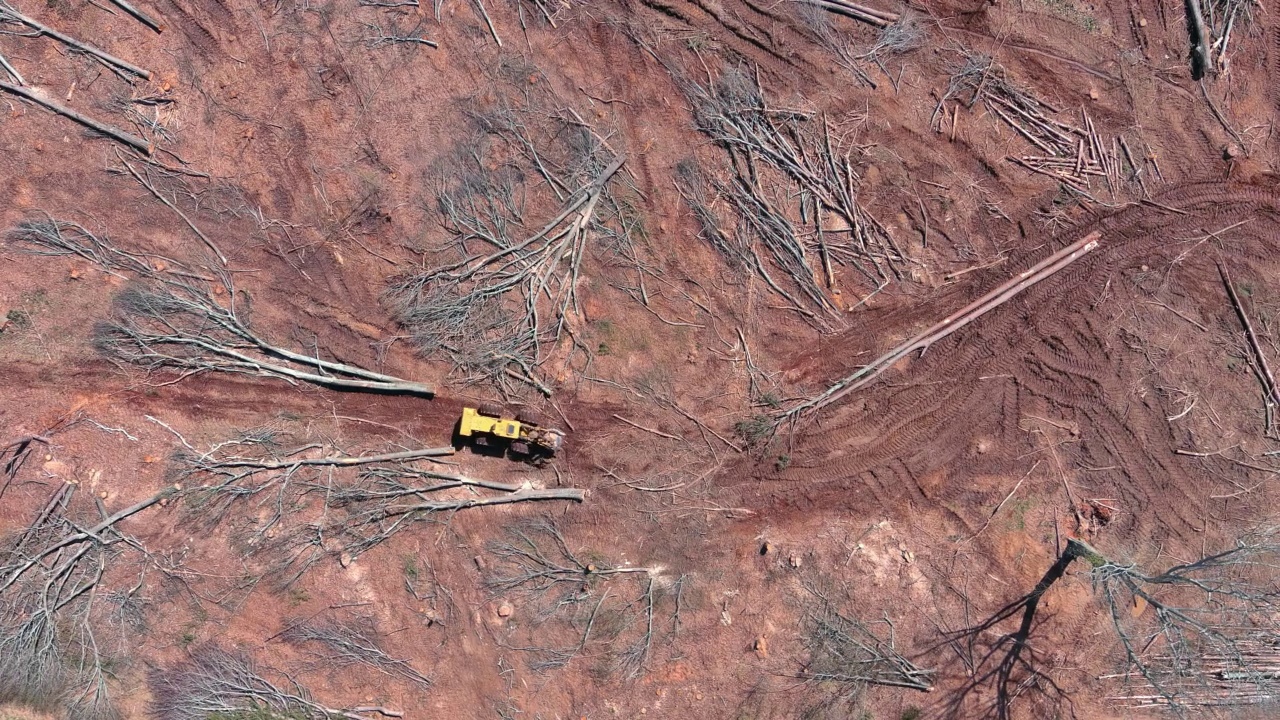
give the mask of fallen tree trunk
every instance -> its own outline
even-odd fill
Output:
[[[1209,68],[1209,59],[1208,44],[1209,32],[1206,26],[1199,0],[1184,0],[1190,44],[1190,62],[1192,79],[1199,80],[1205,76]]]
[[[583,490],[573,488],[551,489],[524,488],[516,492],[501,496],[466,498],[454,500],[426,502],[401,507],[389,508],[383,511],[383,517],[391,517],[416,512],[433,512],[445,510],[453,510],[516,503],[530,501],[564,500],[582,503],[586,497]]]
[[[219,468],[253,468],[265,470],[272,470],[303,466],[340,466],[345,467],[384,462],[402,462],[425,458],[455,454],[456,449],[452,447],[441,447],[406,451],[367,456],[359,456],[319,458],[296,460],[267,461],[247,460],[229,460],[216,462],[200,468],[204,470]]]
[[[0,67],[4,68],[7,73],[16,81],[18,85],[25,85],[26,83],[24,79],[20,74],[3,55],[0,55]]]
[[[898,15],[841,0],[798,0],[833,13],[849,17],[882,28],[889,26],[899,19]]]
[[[1095,231],[1062,249],[932,326],[834,385],[824,393],[787,411],[782,417],[792,419],[825,407],[867,384],[912,352],[925,349],[960,329],[984,314],[1006,302],[1035,284],[1057,272],[1098,246],[1100,234]]]
[[[73,38],[45,25],[34,19],[26,16],[4,3],[0,1],[0,20],[8,19],[31,28],[41,35],[45,35],[98,59],[109,65],[147,80],[151,79],[153,73],[114,56],[98,48]]]
[[[0,89],[33,102],[55,113],[73,120],[103,135],[134,148],[149,156],[152,154],[152,147],[146,140],[100,122],[45,97],[40,93],[31,88],[0,82]]]
[[[157,33],[163,32],[164,28],[158,21],[152,18],[144,12],[125,0],[109,0],[115,5]]]
[[[199,346],[211,352],[233,360],[221,365],[208,362],[208,369],[237,369],[241,371],[255,371],[261,374],[274,375],[288,379],[303,381],[333,389],[376,392],[412,394],[433,397],[435,389],[426,385],[410,381],[354,380],[300,371],[286,366],[259,360],[226,347],[216,345],[196,339],[179,338],[166,340],[174,344],[187,344]]]
[[[1218,266],[1221,277],[1234,308],[1243,326],[1250,346],[1256,357],[1259,373],[1262,377],[1263,387],[1270,402],[1280,407],[1280,390],[1277,386],[1276,381],[1254,329],[1251,321],[1246,313],[1224,265],[1219,261]]]

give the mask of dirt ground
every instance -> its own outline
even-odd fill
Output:
[[[431,2],[137,0],[165,26],[156,34],[109,2],[23,0],[17,10],[153,73],[144,81],[46,37],[0,35],[0,54],[48,98],[148,141],[153,162],[11,93],[0,93],[0,225],[66,220],[149,260],[229,277],[257,332],[280,346],[435,386],[435,397],[347,392],[250,373],[143,371],[95,348],[95,329],[138,278],[80,256],[32,256],[10,237],[0,278],[0,442],[40,435],[21,464],[0,465],[0,537],[18,539],[66,483],[76,488],[64,513],[81,528],[179,482],[181,492],[119,523],[87,611],[117,717],[202,717],[164,709],[165,678],[216,648],[250,658],[267,676],[308,688],[316,703],[376,717],[375,705],[410,717],[805,717],[1144,717],[1120,679],[1125,659],[1086,568],[1073,566],[1043,597],[1014,697],[974,678],[1013,618],[959,644],[955,635],[1032,590],[1072,536],[1126,562],[1161,568],[1232,544],[1242,528],[1265,524],[1276,495],[1266,383],[1221,277],[1228,271],[1271,363],[1279,362],[1280,186],[1276,179],[1280,5],[1251,5],[1211,74],[1193,81],[1182,4],[1069,0],[878,3],[876,9],[912,17],[918,43],[868,60],[878,28],[799,3],[746,0],[442,0]],[[437,199],[449,161],[470,151],[478,111],[511,98],[551,98],[626,160],[612,186],[627,208],[634,264],[589,233],[565,336],[538,370],[550,396],[523,382],[477,380],[444,352],[422,353],[385,291],[398,278],[452,261]],[[725,149],[700,128],[687,88],[733,74],[755,79],[779,117],[793,112],[836,128],[862,208],[882,225],[903,260],[883,287],[842,263],[825,289],[840,307],[820,326],[786,304],[753,272],[725,261],[681,192],[681,166],[728,180],[732,167]],[[461,409],[484,401],[532,409],[568,433],[563,450],[543,465],[464,447],[435,469],[532,489],[583,489],[584,502],[524,502],[427,513],[366,550],[320,536],[310,565],[283,581],[287,537],[325,524],[336,474],[298,475],[298,504],[273,510],[273,490],[209,512],[181,463],[256,429],[312,458],[451,445]],[[1093,175],[1084,195],[1012,161],[1040,150],[972,92],[946,93],[967,57],[994,58],[979,87],[1004,76],[1075,125],[1085,112],[1100,137],[1127,142],[1115,187]],[[1100,247],[821,412],[773,425],[780,414],[1061,247],[1097,230]],[[932,670],[930,691],[873,685],[856,691],[815,679],[814,621],[833,609],[870,625],[916,666]],[[366,629],[393,663],[356,661],[292,631],[326,623]],[[526,539],[581,575],[503,584],[528,556],[503,553]],[[0,681],[0,717],[78,716],[67,693],[38,703]],[[536,204],[549,190],[529,170],[527,213],[536,226],[558,210]],[[0,582],[5,633],[34,611],[9,601]],[[125,161],[163,181],[154,194],[125,170]],[[20,540],[3,564],[6,577],[23,559]]]

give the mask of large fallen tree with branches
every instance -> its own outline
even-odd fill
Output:
[[[375,706],[329,707],[318,702],[311,691],[286,676],[277,680],[246,655],[225,650],[216,646],[207,646],[194,651],[190,660],[153,672],[150,682],[152,698],[151,711],[154,716],[168,720],[205,720],[222,717],[296,718],[300,720],[365,720],[377,716],[403,718],[403,712]]]
[[[1124,671],[1107,678],[1121,680],[1122,691],[1113,698],[1135,707],[1186,708],[1273,703],[1280,692],[1280,655],[1275,644],[1280,628],[1280,576],[1277,572],[1280,550],[1275,528],[1242,535],[1233,547],[1155,572],[1099,554],[1091,558],[1091,578],[1124,653]]]
[[[735,265],[747,266],[796,311],[821,330],[841,326],[839,268],[850,268],[874,293],[900,277],[907,260],[886,228],[860,204],[858,195],[859,177],[852,157],[853,147],[823,114],[771,105],[756,78],[732,69],[706,85],[686,80],[683,85],[694,108],[699,129],[729,154],[730,180],[722,180],[687,162],[682,166],[677,187],[703,226],[703,235]],[[722,230],[724,223],[711,209],[704,183],[710,185],[710,194],[733,210],[734,231]]]
[[[58,484],[28,526],[0,548],[0,703],[17,702],[42,710],[64,709],[69,717],[90,720],[111,720],[117,716],[108,688],[109,664],[101,639],[106,603],[99,596],[107,596],[104,580],[123,554],[137,549],[137,541],[120,527],[128,519],[166,500],[176,492],[171,487],[111,513],[98,497],[92,503],[78,502],[77,484]],[[142,581],[133,591],[120,598],[129,603]],[[100,515],[96,521],[87,513],[96,511]]]
[[[946,641],[956,647],[985,647],[973,655],[968,684],[949,701],[954,715],[972,716],[973,709],[963,709],[964,700],[989,685],[995,691],[983,713],[1010,718],[1012,704],[1034,686],[1053,703],[1070,702],[1070,697],[1042,668],[1044,653],[1031,642],[1040,621],[1038,611],[1041,601],[1077,561],[1084,561],[1096,596],[1114,634],[1121,670],[1100,678],[1115,684],[1109,700],[1137,708],[1163,708],[1184,712],[1211,707],[1228,707],[1273,702],[1280,690],[1275,644],[1280,595],[1280,577],[1276,570],[1280,547],[1274,528],[1242,534],[1233,547],[1153,573],[1110,556],[1081,539],[1071,539],[1035,587],[978,624],[949,634]],[[1004,622],[1017,619],[1017,629],[1007,633],[993,632]]]
[[[102,353],[121,363],[142,368],[149,373],[177,372],[179,378],[206,372],[224,372],[281,378],[292,383],[303,382],[340,390],[412,394],[430,397],[435,391],[429,386],[313,355],[303,354],[271,342],[251,328],[248,297],[238,292],[230,274],[224,271],[198,271],[170,258],[122,249],[105,236],[98,236],[79,224],[45,217],[22,222],[8,235],[9,245],[31,254],[78,257],[93,263],[111,274],[134,281],[115,297],[111,318],[96,325],[94,342]]]
[[[541,488],[529,483],[508,483],[470,477],[438,467],[438,459],[455,453],[451,446],[353,455],[327,442],[301,444],[291,448],[282,447],[283,436],[271,430],[257,430],[218,444],[201,453],[187,447],[172,456],[172,475],[191,488],[185,510],[192,522],[211,526],[224,521],[232,513],[250,526],[240,539],[242,555],[257,559],[262,570],[283,587],[294,582],[321,558],[337,556],[346,563],[418,523],[468,509],[531,502],[561,501],[582,502],[585,492],[572,488]]]
[[[610,188],[626,159],[561,99],[538,85],[506,93],[489,104],[476,103],[469,113],[474,131],[440,167],[434,209],[447,238],[429,253],[429,267],[395,279],[387,294],[393,309],[425,354],[446,354],[467,382],[492,381],[509,393],[523,383],[549,395],[551,388],[537,370],[552,355],[566,356],[561,343],[580,314],[577,291],[587,259],[599,254],[629,256],[630,237],[620,218],[624,213]]]
[[[632,678],[644,674],[656,651],[678,638],[683,591],[689,577],[668,578],[660,567],[616,565],[594,551],[573,549],[554,521],[543,517],[511,525],[502,539],[489,542],[485,585],[500,599],[513,601],[525,623],[516,623],[506,629],[503,645],[527,655],[529,667],[539,674],[562,668],[580,657],[593,658],[597,667]],[[606,615],[612,618],[607,622],[597,622]]]

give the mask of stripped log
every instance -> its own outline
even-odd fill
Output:
[[[900,18],[897,14],[881,11],[868,7],[843,0],[799,0],[808,4],[828,11],[864,22],[880,28],[888,27]]]
[[[585,498],[585,493],[582,489],[564,488],[540,489],[527,487],[506,495],[482,497],[467,497],[458,499],[435,501],[428,501],[405,506],[395,506],[382,509],[378,513],[381,518],[392,518],[412,513],[429,512],[454,511],[470,508],[539,501],[563,500],[581,503]]]
[[[153,153],[152,147],[146,140],[109,125],[100,122],[45,97],[37,90],[8,83],[0,82],[0,90],[16,95],[35,103],[55,113],[73,120],[101,134],[131,147],[149,156]]]
[[[228,468],[249,468],[261,470],[275,470],[305,466],[336,466],[347,467],[377,463],[404,462],[455,454],[456,449],[451,446],[437,448],[428,448],[375,455],[314,458],[294,460],[273,460],[229,459],[201,465],[200,469],[205,470]]]
[[[141,10],[125,0],[109,0],[115,5],[157,33],[163,32],[164,26]]]
[[[1060,250],[909,340],[832,386],[824,393],[789,410],[781,416],[785,419],[794,419],[827,406],[869,383],[915,350],[922,351],[960,329],[979,317],[1001,305],[1042,280],[1054,274],[1099,245],[1100,233],[1096,231]]]

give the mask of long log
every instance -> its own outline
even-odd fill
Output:
[[[4,5],[0,5],[0,16],[11,18],[16,21],[31,28],[41,34],[46,35],[76,49],[91,55],[113,66],[147,80],[151,79],[153,73],[114,56],[105,51],[64,34],[16,11],[12,8]]]
[[[851,3],[832,0],[801,0],[801,1],[828,11],[858,20],[880,28],[884,28],[897,21],[898,16]]]
[[[351,456],[320,458],[313,458],[298,460],[263,461],[251,460],[228,460],[211,463],[203,469],[234,468],[255,468],[265,470],[274,470],[300,466],[355,466],[365,464],[388,462],[405,462],[420,459],[454,454],[457,449],[451,447],[431,448],[365,456]]]
[[[794,417],[821,409],[869,383],[914,351],[923,350],[962,328],[984,314],[1003,304],[1035,284],[1057,272],[1098,246],[1101,233],[1094,231],[1036,264],[1027,270],[974,301],[832,386],[824,393],[786,412],[783,417]]]
[[[0,55],[0,66],[20,85],[25,85],[26,83],[24,79],[21,75],[10,63],[3,55]]]
[[[1208,46],[1209,33],[1198,0],[1184,0],[1190,44],[1190,61],[1192,80],[1201,80],[1208,71],[1210,62]]]
[[[1257,359],[1258,368],[1263,378],[1269,400],[1280,407],[1280,390],[1277,386],[1275,378],[1257,337],[1254,331],[1252,323],[1242,305],[1225,266],[1219,261],[1218,266],[1221,277],[1238,317],[1241,321],[1250,345]]]
[[[565,500],[582,503],[586,497],[583,490],[571,488],[547,489],[524,488],[517,492],[504,495],[479,498],[465,498],[457,500],[426,502],[402,507],[390,508],[383,511],[383,517],[392,517],[415,512],[433,512],[499,505],[533,501]]]
[[[115,5],[157,33],[163,32],[164,26],[141,10],[137,8],[125,0],[109,0]]]
[[[19,96],[37,104],[55,113],[73,120],[103,135],[134,148],[149,156],[152,154],[152,147],[146,140],[109,125],[100,122],[45,97],[40,93],[32,89],[15,85],[8,83],[0,82],[0,90]]]

